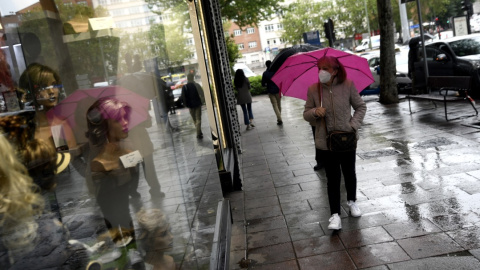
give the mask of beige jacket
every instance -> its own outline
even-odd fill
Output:
[[[317,149],[328,150],[326,140],[325,119],[327,122],[327,129],[329,132],[335,130],[346,131],[359,130],[367,110],[366,104],[360,96],[353,83],[348,79],[342,84],[337,84],[336,78],[331,87],[324,84],[322,85],[323,91],[322,90],[323,101],[321,106],[320,102],[318,87],[318,83],[310,86],[308,90],[303,116],[305,120],[316,127],[315,132],[315,145]],[[322,106],[326,109],[326,117],[315,117],[315,108]],[[354,112],[352,117],[352,107]]]

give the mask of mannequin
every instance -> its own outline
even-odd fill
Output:
[[[61,120],[57,118],[48,119],[45,113],[58,104],[62,87],[60,77],[55,71],[48,67],[37,63],[31,63],[22,74],[19,80],[19,87],[29,92],[27,96],[33,96],[36,114],[36,122],[37,126],[35,134],[35,138],[42,139],[49,142],[58,150],[62,150],[73,149],[77,147],[76,139],[71,128],[66,121]],[[58,126],[62,129],[59,129],[60,134],[52,134],[52,126]]]
[[[138,177],[138,165],[134,167],[125,168],[121,162],[120,157],[131,152],[124,144],[123,140],[128,137],[128,123],[131,110],[129,105],[114,98],[109,97],[105,98],[101,98],[90,107],[87,112],[87,123],[88,127],[87,136],[89,138],[91,151],[90,173],[91,179],[91,190],[94,194],[105,218],[106,224],[109,229],[133,230],[133,225],[129,210],[129,193],[131,189],[132,182]]]
[[[171,270],[175,269],[175,263],[172,256],[165,254],[165,252],[171,250],[173,246],[173,238],[170,230],[170,226],[164,214],[158,209],[151,209],[147,210],[143,209],[136,214],[141,232],[138,238],[141,246],[145,252],[145,263],[152,265],[154,270]]]

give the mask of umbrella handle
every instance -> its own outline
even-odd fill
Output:
[[[317,91],[318,89],[318,94],[320,101],[320,107],[323,107],[323,93],[322,89],[323,91],[322,87],[323,89],[321,82],[319,82],[318,84]]]

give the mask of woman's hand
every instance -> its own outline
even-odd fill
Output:
[[[326,112],[326,109],[322,107],[316,107],[315,110],[315,115],[318,117],[324,117]]]

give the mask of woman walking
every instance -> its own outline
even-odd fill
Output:
[[[337,230],[342,229],[340,215],[340,192],[341,174],[343,173],[347,195],[347,205],[349,206],[350,214],[354,217],[360,217],[362,214],[356,203],[356,186],[357,182],[355,168],[356,150],[344,152],[337,152],[329,151],[327,144],[327,131],[339,130],[348,132],[357,131],[360,127],[366,113],[366,104],[360,96],[352,81],[346,79],[346,74],[344,66],[334,57],[326,56],[319,59],[317,63],[319,71],[319,82],[312,85],[308,88],[307,99],[303,115],[305,120],[315,125],[315,144],[318,154],[325,168],[328,183],[327,187],[331,216],[328,228],[332,230]],[[354,110],[353,117],[351,113],[352,107]]]
[[[237,103],[241,106],[244,116],[244,122],[248,131],[255,127],[253,123],[253,119],[254,119],[251,106],[252,100],[250,89],[251,88],[250,83],[248,79],[245,75],[242,69],[237,69],[235,73],[234,81],[234,85],[238,93]]]

